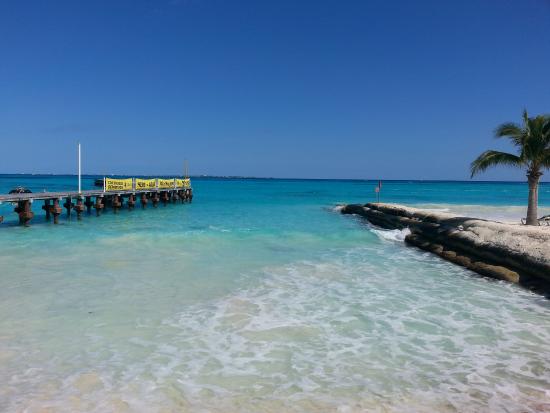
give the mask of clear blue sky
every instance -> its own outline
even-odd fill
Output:
[[[85,173],[170,174],[181,172],[183,159],[188,157],[193,174],[323,178],[468,179],[469,161],[487,148],[510,149],[505,143],[491,138],[494,127],[501,122],[519,119],[524,106],[533,114],[550,112],[550,0],[373,1],[283,0],[272,1],[186,0],[33,1],[5,0],[0,3],[0,172],[65,173],[75,171],[75,141],[83,143]],[[479,178],[484,179],[523,179],[523,173],[500,168]]]

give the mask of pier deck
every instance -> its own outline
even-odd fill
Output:
[[[105,187],[101,189],[80,191],[68,191],[4,194],[0,195],[0,203],[12,203],[16,205],[14,212],[18,214],[20,224],[28,225],[33,216],[32,205],[35,201],[44,201],[41,209],[45,211],[46,221],[52,216],[54,223],[58,224],[58,219],[64,207],[70,217],[73,210],[80,219],[83,212],[91,213],[93,207],[98,217],[101,212],[111,208],[115,213],[126,205],[129,210],[133,209],[139,202],[144,209],[150,201],[155,208],[159,204],[192,202],[193,192],[189,180],[173,180],[175,186],[169,186],[169,180],[162,180],[156,179],[156,187],[136,189],[136,179],[126,183],[132,188],[126,189],[111,189]],[[177,182],[181,182],[183,186],[177,186]],[[4,218],[0,216],[0,224]]]
[[[76,199],[79,198],[117,195],[122,196],[134,194],[161,192],[167,191],[182,190],[182,188],[175,188],[157,189],[153,188],[144,190],[138,189],[103,192],[103,190],[87,190],[79,192],[75,191],[47,192],[25,193],[3,194],[0,195],[0,202],[15,202],[31,200],[49,200],[67,198],[72,198]]]

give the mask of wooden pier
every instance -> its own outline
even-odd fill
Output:
[[[176,186],[181,180],[161,180],[164,187],[159,187],[159,180],[156,180],[156,188],[136,189],[136,180],[132,180],[129,189],[120,190],[106,189],[105,183],[103,189],[95,190],[56,192],[24,193],[17,193],[0,195],[0,203],[11,203],[15,204],[14,212],[18,214],[20,224],[28,225],[35,215],[31,207],[36,201],[43,202],[42,208],[45,212],[45,217],[47,221],[53,217],[54,224],[58,223],[59,218],[64,208],[68,217],[74,212],[79,220],[83,213],[91,214],[93,208],[98,217],[103,210],[111,209],[115,213],[126,206],[131,211],[138,203],[145,209],[150,202],[155,209],[160,202],[165,206],[169,203],[179,203],[192,202],[193,196],[193,191],[190,185],[190,181],[186,178],[184,185]],[[175,182],[171,187],[166,187],[169,181]],[[4,218],[0,216],[0,224]],[[117,181],[112,179],[110,181]]]

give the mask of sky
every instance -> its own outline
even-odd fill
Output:
[[[308,178],[399,179],[469,179],[469,163],[485,149],[514,150],[507,142],[493,138],[494,127],[505,121],[520,121],[524,107],[533,115],[550,112],[550,0],[416,0],[279,0],[275,1],[183,0],[34,1],[2,0],[0,10],[0,173],[76,173],[76,141],[82,142],[84,174],[181,174],[184,160],[188,159],[191,174]],[[478,177],[484,180],[525,180],[524,171],[499,167]]]

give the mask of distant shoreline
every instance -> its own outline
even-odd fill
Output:
[[[524,184],[528,181],[490,180],[461,180],[443,179],[439,180],[433,179],[390,179],[368,178],[363,179],[357,178],[291,178],[269,177],[237,176],[198,175],[197,175],[190,175],[190,178],[197,179],[241,180],[288,181],[317,181],[340,182],[363,182],[376,183],[381,180],[382,182],[395,183],[458,183],[481,184]],[[7,179],[25,176],[26,177],[77,177],[77,174],[54,174],[10,173],[0,173],[0,178],[7,178]],[[83,174],[82,177],[91,179],[105,176],[112,177],[149,177],[153,175],[141,174]],[[541,185],[545,185],[550,184],[550,180],[540,182]],[[181,175],[166,174],[165,177],[176,177]]]

